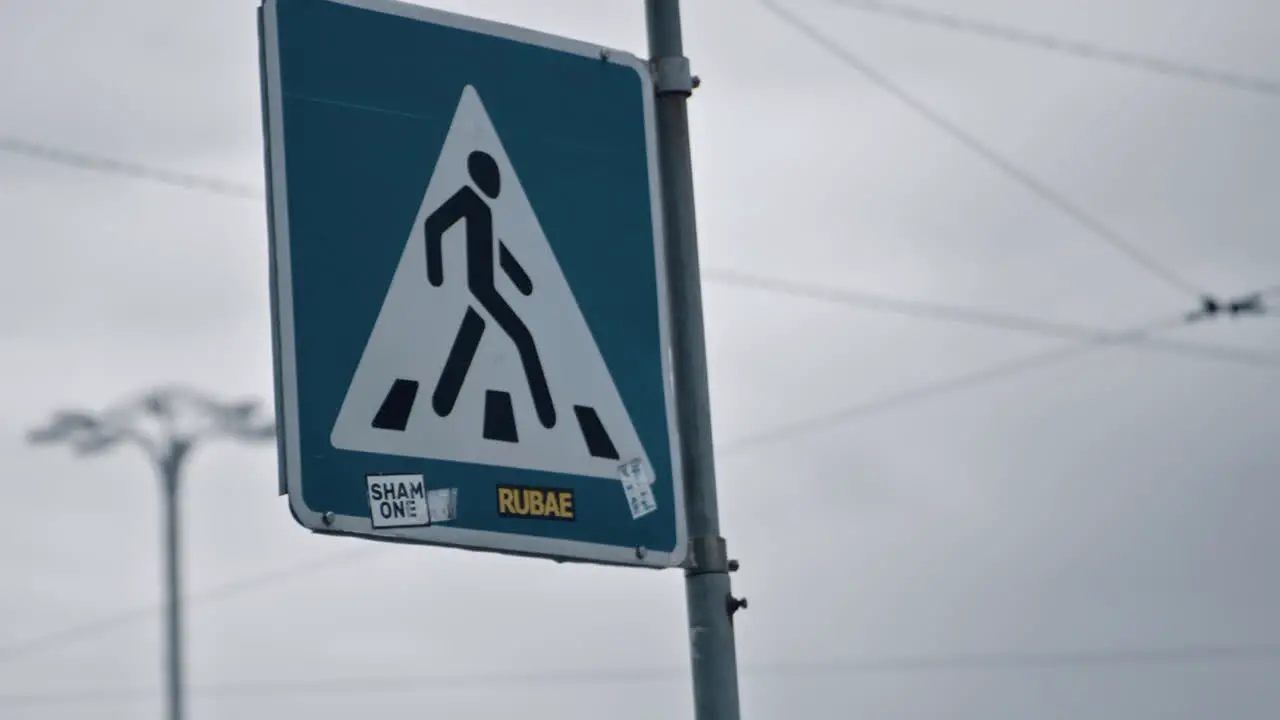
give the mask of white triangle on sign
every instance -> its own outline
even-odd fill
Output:
[[[638,459],[650,466],[638,435],[576,300],[475,88],[465,87],[395,273],[330,435],[332,444],[339,449],[616,479],[622,463]],[[434,276],[429,276],[427,224],[447,228],[440,237]],[[528,369],[530,337],[542,372]],[[535,386],[547,388],[539,414]],[[485,226],[485,206],[491,213],[491,233]],[[546,413],[548,393],[555,418]]]

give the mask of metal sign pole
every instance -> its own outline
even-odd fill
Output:
[[[689,559],[685,574],[696,720],[739,720],[739,710],[736,654],[732,615],[747,602],[732,597],[726,544],[720,534],[713,451],[687,107],[694,83],[687,59],[683,55],[679,0],[646,0],[648,41],[657,94],[656,113],[672,321],[673,359],[678,423],[681,439],[690,547]]]
[[[165,658],[167,720],[183,720],[185,707],[183,692],[182,620],[180,560],[180,505],[179,500],[182,465],[187,445],[174,443],[159,460],[164,521],[165,606],[166,623]]]

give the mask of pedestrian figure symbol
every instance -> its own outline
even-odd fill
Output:
[[[473,88],[465,89],[401,257],[330,437],[336,448],[463,461],[617,479],[618,462],[646,455],[605,361],[506,152]]]
[[[495,244],[499,265],[522,294],[529,295],[533,292],[532,281],[506,246],[494,237],[492,211],[484,198],[467,184],[426,219],[425,226],[427,277],[434,288],[444,283],[442,240],[445,231],[458,222],[466,222],[466,284],[475,300],[515,345],[532,397],[538,419],[545,428],[553,428],[556,421],[556,412],[534,339],[528,328],[495,286]],[[486,328],[486,322],[474,307],[468,307],[432,397],[433,408],[440,417],[448,416],[453,409]],[[518,442],[510,393],[489,389],[486,403],[485,438]],[[500,172],[493,158],[482,151],[472,151],[467,160],[468,174],[475,185],[489,199],[496,199],[502,190]]]
[[[493,214],[487,201],[497,199],[501,192],[501,172],[492,156],[477,149],[467,156],[467,171],[472,183],[463,186],[426,218],[424,225],[426,273],[431,286],[438,288],[444,284],[443,237],[457,223],[465,223],[466,286],[475,303],[467,307],[432,394],[432,406],[438,417],[451,415],[489,324],[475,306],[487,313],[516,348],[538,420],[545,429],[554,428],[558,417],[533,334],[497,288],[495,267],[500,267],[520,293],[528,297],[535,291],[532,280],[504,242],[495,237]],[[488,440],[519,442],[511,393],[492,387],[486,390],[482,436]],[[404,395],[416,396],[418,384],[398,379],[392,386],[378,414],[372,419],[373,428],[405,430],[413,402],[405,402]],[[595,410],[587,405],[573,407],[588,451],[593,456],[618,460],[618,454]]]

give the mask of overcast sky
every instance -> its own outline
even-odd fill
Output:
[[[724,532],[741,566],[734,587],[752,603],[737,619],[744,717],[1071,719],[1275,718],[1280,712],[1280,442],[1280,370],[1131,346],[1095,350],[1052,365],[846,418],[840,411],[1069,344],[1031,334],[915,318],[732,285],[727,271],[1104,328],[1125,328],[1192,310],[1196,297],[1164,283],[753,0],[686,1],[686,51],[704,82],[691,104],[716,443]],[[36,720],[160,719],[159,576],[157,485],[139,454],[123,450],[91,460],[23,444],[24,431],[61,406],[97,408],[158,382],[184,381],[228,397],[270,397],[271,377],[264,213],[261,203],[97,173],[0,152],[0,509],[0,717]],[[296,525],[276,490],[272,449],[226,443],[204,447],[191,463],[184,503],[188,590],[194,595],[266,575],[240,591],[189,604],[190,715],[194,720],[376,717],[691,718],[682,576],[314,537]],[[1201,289],[1227,295],[1280,284],[1280,98],[1046,52],[864,12],[829,0],[777,2]],[[259,187],[263,181],[253,0],[8,0],[0,3],[0,135]],[[1259,0],[918,0],[921,6],[1224,70],[1280,79],[1280,4]],[[443,0],[437,6],[645,53],[640,0]],[[1280,359],[1280,317],[1215,321],[1166,336]],[[1251,658],[1208,649],[1270,644]],[[798,422],[841,417],[788,435],[770,433]],[[101,631],[44,639],[110,617]],[[1182,655],[1127,652],[1202,647]]]

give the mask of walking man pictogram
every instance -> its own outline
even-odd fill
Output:
[[[558,414],[533,334],[496,285],[499,266],[517,292],[529,297],[534,291],[532,279],[506,245],[495,234],[493,211],[489,203],[501,194],[501,173],[494,157],[482,151],[473,151],[465,159],[470,180],[427,216],[423,224],[427,280],[432,287],[440,288],[444,282],[443,235],[460,222],[465,223],[465,285],[474,302],[469,302],[432,393],[432,408],[440,419],[451,415],[475,360],[487,326],[486,313],[511,340],[517,351],[539,423],[549,431],[557,426]],[[375,429],[405,433],[419,390],[419,381],[402,377],[395,379],[370,424]],[[486,439],[511,443],[521,442],[510,392],[488,387],[485,394],[482,435]],[[570,403],[587,452],[595,458],[618,460],[618,450],[593,405]]]
[[[435,287],[440,287],[444,280],[442,241],[445,232],[459,222],[466,221],[466,280],[468,289],[476,301],[515,345],[531,394],[537,417],[546,429],[556,425],[556,411],[532,333],[495,285],[495,265],[499,265],[519,292],[528,297],[533,291],[532,280],[506,246],[494,236],[493,214],[487,200],[470,185],[464,185],[428,217],[424,224],[428,281]],[[449,415],[458,399],[463,383],[476,355],[487,322],[473,306],[468,306],[432,396],[432,407],[441,418]],[[485,436],[515,442],[516,436],[509,394],[491,391],[486,402]],[[500,170],[493,157],[483,151],[472,151],[466,160],[472,184],[491,200],[497,198],[501,190]]]

